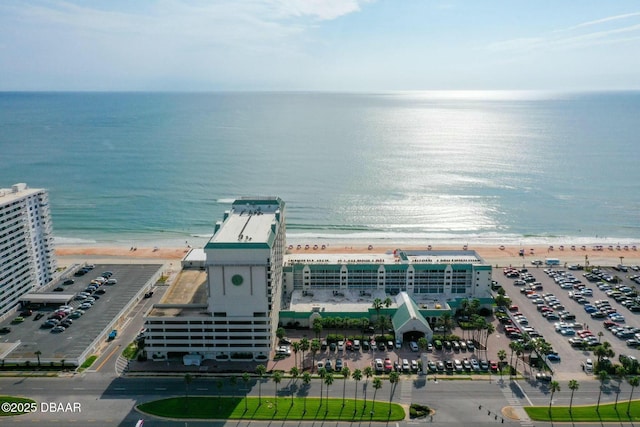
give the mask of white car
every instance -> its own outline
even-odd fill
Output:
[[[419,347],[417,343],[415,341],[411,341],[409,344],[411,351],[416,352],[420,351],[419,350]]]

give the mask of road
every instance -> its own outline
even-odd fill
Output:
[[[67,378],[0,378],[0,394],[30,397],[38,402],[38,411],[32,414],[3,418],[3,425],[66,425],[70,424],[104,426],[133,426],[142,415],[135,410],[135,405],[146,401],[184,394],[185,386],[182,378],[124,378],[98,373],[89,373]],[[437,410],[432,422],[437,425],[472,425],[487,426],[502,422],[501,409],[506,406],[549,405],[549,394],[546,387],[524,381],[469,381],[427,380],[423,377],[405,378],[401,380],[392,396],[394,402],[405,404],[413,402],[425,403]],[[190,387],[190,395],[244,395],[243,385],[233,387],[225,380],[222,390],[217,388],[217,378],[195,378]],[[279,396],[290,396],[290,390],[294,390],[298,396],[319,396],[320,383],[315,379],[307,390],[300,387],[301,383],[286,379],[279,386]],[[593,404],[597,401],[599,384],[595,381],[582,382],[574,397],[574,405]],[[154,419],[145,416],[145,426],[186,426],[184,421]],[[567,384],[561,382],[561,391],[554,395],[554,404],[565,405],[569,404],[570,394]],[[617,382],[613,381],[606,385],[601,402],[614,401]],[[389,400],[391,389],[389,382],[383,382],[383,387],[377,392],[376,400],[384,402]],[[372,399],[374,390],[363,381],[358,384],[358,396]],[[344,381],[338,380],[330,387],[329,396],[339,399],[342,395]],[[275,389],[271,381],[264,379],[261,388],[262,397],[273,396]],[[528,420],[515,421],[505,418],[503,424],[525,426],[535,424]],[[350,379],[346,383],[346,396],[354,396],[356,383]],[[70,412],[50,412],[52,402],[68,407]],[[259,388],[255,380],[250,384],[249,395],[258,396]],[[629,386],[623,383],[620,399],[628,398],[630,390]],[[223,421],[219,423],[188,421],[189,425],[224,425]],[[409,426],[426,422],[421,421],[404,420],[398,426]],[[228,425],[239,426],[250,423],[233,421]],[[252,425],[273,425],[274,423],[251,422]],[[317,427],[318,423],[295,423],[302,425],[313,425]],[[329,423],[333,426],[347,423]],[[81,410],[73,411],[74,405]],[[387,423],[373,423],[381,426]]]

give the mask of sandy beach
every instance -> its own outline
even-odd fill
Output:
[[[631,246],[625,247],[591,245],[587,246],[528,246],[524,248],[519,246],[507,245],[502,246],[476,245],[469,244],[466,248],[477,252],[488,264],[502,266],[518,266],[525,265],[530,266],[532,260],[543,260],[547,258],[558,258],[561,263],[585,265],[586,261],[591,265],[616,265],[620,263],[622,256],[622,263],[629,266],[640,264],[640,252]],[[137,247],[134,251],[131,247],[111,246],[61,245],[55,248],[57,256],[63,258],[67,257],[92,259],[99,258],[109,258],[113,260],[136,260],[145,259],[174,261],[182,259],[189,251],[189,247]],[[346,245],[342,243],[318,245],[310,243],[308,249],[304,249],[307,245],[292,244],[288,247],[287,253],[385,253],[399,248],[407,250],[418,249],[426,250],[429,246],[386,246]],[[464,246],[456,245],[433,245],[431,250],[463,250]],[[519,255],[522,249],[523,256]]]

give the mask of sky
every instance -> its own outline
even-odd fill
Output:
[[[399,90],[618,90],[640,89],[640,2],[633,0],[312,0],[0,0],[0,91],[376,91]]]

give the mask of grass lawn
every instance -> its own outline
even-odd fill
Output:
[[[79,370],[81,372],[86,369],[90,367],[97,358],[99,356],[95,355],[93,355],[88,358],[85,361],[80,367]]]
[[[0,417],[4,416],[8,416],[21,415],[27,413],[36,412],[38,407],[35,401],[31,399],[18,397],[8,396],[0,396],[0,403],[2,406],[2,410],[0,410]],[[9,406],[5,406],[8,402]]]
[[[133,360],[136,356],[137,352],[137,344],[132,342],[123,350],[122,355],[125,358],[129,360]]]
[[[389,402],[379,401],[373,402],[369,400],[364,408],[365,400],[346,399],[343,407],[341,399],[304,398],[293,398],[293,405],[290,397],[278,397],[276,411],[276,401],[273,396],[263,396],[261,406],[258,398],[194,396],[187,397],[178,397],[149,402],[137,406],[139,410],[157,416],[173,418],[214,419],[290,420],[325,420],[354,422],[367,421],[398,421],[405,418],[405,411],[400,405],[391,403],[391,414]],[[306,399],[306,412],[304,412],[305,406]]]
[[[548,406],[540,407],[524,407],[527,413],[532,420],[541,421],[566,422],[601,422],[625,422],[640,421],[640,401],[633,401],[630,405],[630,417],[626,413],[627,411],[628,401],[618,402],[617,411],[614,408],[614,404],[601,404],[597,413],[595,405],[587,406],[573,406],[571,415],[569,413],[569,406],[564,406],[552,407],[550,416]]]

